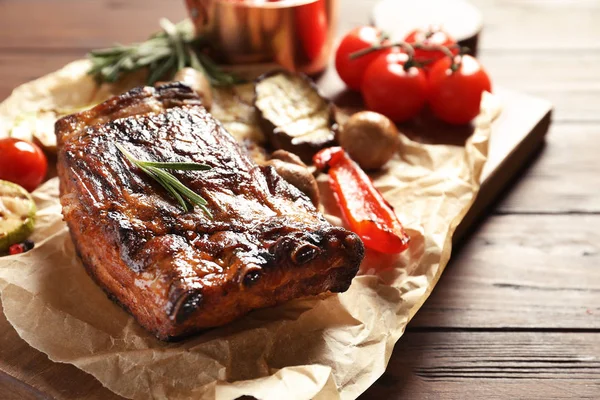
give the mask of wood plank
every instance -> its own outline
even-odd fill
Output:
[[[569,52],[583,50],[600,50],[600,26],[598,22],[600,18],[600,2],[590,0],[469,0],[481,10],[484,20],[484,28],[480,43],[483,50],[497,50],[520,51],[533,50],[537,51],[544,50],[552,51],[565,50]]]
[[[600,248],[600,215],[504,215],[489,217],[468,242],[456,252],[430,297],[411,323],[410,327],[423,327],[530,329],[600,329]]]
[[[575,121],[594,122],[600,122],[600,115],[598,111],[598,98],[600,98],[600,52],[588,54],[579,53],[569,54],[554,52],[539,52],[534,55],[528,53],[514,52],[493,52],[481,51],[479,58],[489,73],[495,86],[502,86],[545,99],[554,104],[555,108],[552,119],[556,122],[571,122]]]
[[[26,384],[0,371],[0,393],[4,400],[38,400],[47,399],[47,396]]]
[[[157,28],[157,18],[163,16],[175,21],[184,17],[186,13],[183,2],[166,2],[162,0],[110,0],[88,1],[62,0],[5,0],[0,3],[0,18],[3,28],[0,32],[0,48],[23,49],[51,48],[55,49],[96,47],[117,41],[127,42],[144,39],[146,33]],[[543,1],[511,0],[471,0],[483,13],[485,27],[481,43],[483,50],[579,50],[583,49],[600,50],[600,27],[597,23],[600,18],[600,3],[592,1],[547,0]],[[340,0],[340,28],[345,30],[368,21],[371,8],[379,0]],[[135,23],[131,23],[131,15],[135,15]],[[68,9],[68,13],[61,11]]]
[[[0,102],[9,96],[13,89],[20,85],[40,77],[51,72],[58,70],[68,63],[84,57],[86,52],[77,50],[71,54],[59,53],[18,53],[4,52],[0,51],[0,82]]]
[[[2,26],[0,33],[0,49],[28,49],[36,52],[42,49],[54,50],[75,49],[88,49],[102,47],[116,42],[127,43],[143,40],[152,32],[159,29],[158,19],[164,17],[176,22],[186,17],[187,13],[183,0],[175,2],[160,0],[105,0],[97,1],[55,0],[51,1],[43,0],[5,0],[0,3],[0,22]]]
[[[412,399],[597,399],[600,392],[600,333],[582,333],[574,334],[531,332],[409,332],[396,346],[387,371],[360,399],[388,399],[393,400]]]
[[[554,104],[555,108],[553,115],[553,122],[570,122],[574,121],[595,122],[600,122],[600,115],[598,111],[598,98],[600,98],[600,53],[581,53],[568,54],[557,52],[537,52],[533,54],[526,52],[490,52],[485,50],[480,52],[479,58],[492,78],[495,87],[500,86],[517,90],[521,92],[545,99]],[[600,43],[600,34],[598,39]]]
[[[600,26],[596,23],[600,18],[600,3],[588,0],[571,1],[567,0],[468,0],[481,11],[484,22],[483,34],[480,39],[480,49],[499,51],[519,51],[534,50],[559,51],[600,50]],[[356,25],[364,23],[364,19],[352,9],[342,7],[342,19],[351,21]],[[370,11],[380,0],[362,0],[359,6]],[[397,0],[382,0],[387,2],[386,6],[398,5],[397,13],[402,13],[402,8],[405,4],[410,6],[410,2],[406,1],[399,5]],[[399,39],[403,38],[393,36],[394,26],[384,27],[392,33],[392,38]]]
[[[600,129],[598,124],[562,124],[552,125],[546,139],[547,144],[537,159],[533,159],[531,167],[522,172],[521,180],[517,182],[507,195],[505,199],[499,203],[496,210],[501,213],[600,213],[600,164],[597,159],[600,152]]]

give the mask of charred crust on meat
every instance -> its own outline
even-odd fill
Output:
[[[262,270],[252,270],[248,272],[244,275],[243,281],[243,285],[246,287],[250,287],[254,285],[260,278],[262,274]]]
[[[292,251],[291,256],[292,261],[296,264],[301,265],[307,263],[315,258],[319,255],[320,251],[319,247],[316,246],[309,243],[301,243]]]
[[[167,311],[170,319],[178,323],[183,323],[188,318],[201,306],[203,298],[201,291],[197,290],[191,290],[181,293],[177,288],[174,292],[174,294]]]

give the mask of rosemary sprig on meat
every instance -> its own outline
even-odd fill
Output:
[[[122,146],[116,142],[117,149],[133,164],[142,170],[142,171],[155,180],[169,192],[178,202],[185,211],[188,212],[193,209],[193,205],[197,205],[212,219],[212,215],[206,206],[208,204],[206,200],[186,186],[167,170],[183,170],[204,171],[212,168],[205,164],[182,162],[161,162],[145,161],[137,159]]]
[[[110,48],[91,51],[88,56],[92,63],[89,73],[95,77],[98,82],[116,82],[124,75],[144,68],[148,69],[147,85],[152,85],[160,80],[172,78],[177,71],[186,67],[191,67],[204,73],[212,85],[219,86],[226,86],[241,82],[238,77],[221,69],[202,51],[208,47],[208,43],[200,37],[194,37],[194,29],[191,21],[185,20],[177,24],[172,23],[166,19],[161,19],[160,23],[162,30],[143,42],[130,45],[117,45]]]

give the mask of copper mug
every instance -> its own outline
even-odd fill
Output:
[[[337,0],[186,0],[188,9],[198,34],[208,38],[225,62],[236,64],[263,63],[276,63],[289,70],[302,72],[313,75],[323,71],[327,65],[336,32],[337,14]]]

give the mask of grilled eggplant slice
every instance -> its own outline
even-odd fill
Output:
[[[311,163],[313,155],[322,148],[329,147],[335,143],[335,132],[337,128],[335,121],[333,104],[320,95],[314,83],[306,76],[283,71],[278,71],[264,75],[258,79],[255,88],[255,106],[258,111],[262,128],[267,135],[273,148],[286,150],[297,155],[306,163]]]

